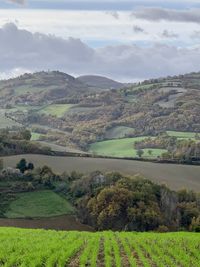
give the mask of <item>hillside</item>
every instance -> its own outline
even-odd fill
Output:
[[[111,79],[105,77],[92,75],[87,75],[85,76],[81,76],[77,78],[77,80],[82,82],[90,87],[92,87],[102,89],[119,89],[124,87],[125,85],[125,84],[118,82],[115,81]]]
[[[163,152],[170,152],[174,151],[176,155],[180,154],[176,144],[168,151],[169,146],[155,144],[153,138],[161,134],[168,133],[172,137],[176,137],[179,142],[182,138],[178,137],[185,131],[185,140],[189,140],[191,135],[194,135],[193,141],[197,142],[200,131],[200,122],[199,118],[200,108],[200,73],[193,73],[184,75],[148,80],[137,84],[127,85],[123,88],[116,90],[102,90],[103,86],[114,83],[108,79],[96,76],[84,76],[77,79],[67,74],[56,72],[42,72],[33,74],[26,74],[17,78],[0,82],[0,107],[1,115],[4,127],[14,128],[21,127],[26,127],[31,130],[36,140],[71,149],[89,151],[98,154],[112,156],[116,156],[133,157],[137,156],[138,147],[144,150],[143,156],[149,158],[156,158],[161,156]],[[121,143],[121,139],[126,138],[134,138],[139,136],[144,139],[149,137],[152,138],[152,143],[145,141],[145,145],[136,145],[136,139],[130,140],[129,149]],[[96,144],[98,142],[112,139],[117,140],[112,145],[112,149],[107,154],[103,151],[105,143]]]
[[[104,266],[106,267],[115,266],[119,267],[124,266],[157,266],[161,267],[168,266],[193,266],[198,267],[200,260],[199,252],[200,238],[199,234],[185,233],[173,233],[167,234],[145,233],[127,233],[123,232],[119,233],[109,232],[90,233],[86,232],[60,232],[40,230],[26,230],[10,228],[0,228],[0,261],[2,265],[17,266],[39,266],[43,265],[48,266],[91,266],[95,267]]]

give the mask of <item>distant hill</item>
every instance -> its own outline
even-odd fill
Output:
[[[89,87],[93,87],[101,89],[119,89],[125,86],[124,84],[113,80],[106,77],[94,75],[88,75],[84,76],[81,76],[77,78],[77,80],[83,82],[83,83],[88,85]]]

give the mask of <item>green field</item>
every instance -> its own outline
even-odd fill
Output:
[[[65,116],[64,115],[70,108],[74,106],[73,104],[54,104],[47,106],[40,110],[40,113],[44,113],[48,115],[51,115],[59,117]]]
[[[41,135],[41,134],[35,132],[31,132],[31,141],[35,141],[39,140],[39,139]]]
[[[147,137],[137,137],[135,138],[128,138],[111,140],[99,142],[94,143],[90,145],[89,152],[93,153],[97,155],[107,156],[116,157],[137,157],[137,151],[134,147],[134,143],[138,141],[140,141],[146,138]],[[143,149],[144,152],[143,157],[148,158],[157,158],[157,157],[162,155],[167,150],[159,149]],[[153,154],[149,155],[148,151],[151,150],[152,153]]]
[[[11,202],[8,211],[4,215],[8,218],[24,218],[28,217],[32,218],[41,217],[49,217],[67,214],[71,214],[74,212],[74,208],[63,198],[57,194],[52,191],[47,190],[43,191],[38,191],[26,193],[21,193],[17,194],[17,199]]]
[[[59,266],[84,267],[88,266],[95,267],[125,267],[129,266],[134,267],[151,267],[155,266],[160,267],[179,267],[200,267],[200,255],[199,251],[200,243],[200,235],[193,233],[168,233],[164,234],[150,233],[102,232],[93,233],[85,232],[61,232],[41,230],[24,230],[16,228],[0,228],[0,262],[1,266],[19,266],[23,267],[32,266],[44,266],[48,267]]]
[[[196,133],[192,132],[185,132],[171,131],[167,131],[167,133],[169,136],[173,136],[178,138],[179,139],[195,139]]]

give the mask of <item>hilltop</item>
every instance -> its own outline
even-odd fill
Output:
[[[124,87],[125,85],[125,84],[118,82],[115,81],[111,79],[105,77],[94,75],[84,75],[86,76],[81,76],[76,79],[86,84],[90,87],[92,87],[102,89],[119,89]]]

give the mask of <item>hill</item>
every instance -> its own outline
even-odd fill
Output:
[[[123,155],[127,157],[135,156],[138,149],[134,144],[130,145],[130,149],[125,151],[122,145],[119,152],[117,146],[122,138],[149,137],[153,140],[138,145],[141,149],[145,149],[143,157],[153,158],[160,157],[163,152],[168,152],[173,159],[172,151],[177,156],[192,145],[178,144],[181,139],[178,134],[185,131],[189,140],[190,136],[196,136],[192,140],[197,143],[199,139],[200,127],[199,115],[200,111],[200,73],[194,73],[172,77],[161,78],[148,80],[137,84],[128,84],[124,87],[117,90],[101,90],[112,85],[113,81],[103,77],[93,76],[92,75],[75,78],[67,74],[56,72],[43,72],[32,74],[26,74],[17,78],[0,82],[0,101],[1,117],[4,124],[11,128],[21,127],[25,127],[29,128],[39,141],[43,141],[55,145],[71,149],[88,151],[91,147],[94,148],[98,146],[97,142],[113,139],[116,141],[112,143],[112,155]],[[153,142],[154,138],[165,133],[170,133],[169,136],[178,138],[175,144],[172,139],[168,144],[173,143],[173,147],[166,145],[166,142]],[[101,153],[101,155],[106,155],[99,150],[92,149],[92,153]],[[198,154],[200,158],[200,153],[195,152],[191,157]],[[179,147],[184,145],[184,149]]]
[[[189,233],[172,233],[168,234],[144,233],[127,233],[123,232],[119,233],[109,232],[92,233],[84,232],[60,232],[40,230],[24,230],[15,228],[0,228],[0,261],[2,265],[9,266],[39,266],[43,265],[48,266],[91,266],[96,267],[103,266],[107,267],[114,266],[157,266],[161,267],[168,266],[193,266],[198,267],[200,260],[199,252],[200,238],[199,234]]]
[[[117,82],[113,80],[106,77],[99,76],[93,75],[84,75],[86,76],[81,76],[77,78],[77,80],[82,82],[90,87],[92,87],[102,89],[119,89],[124,87],[125,85],[123,83]]]

